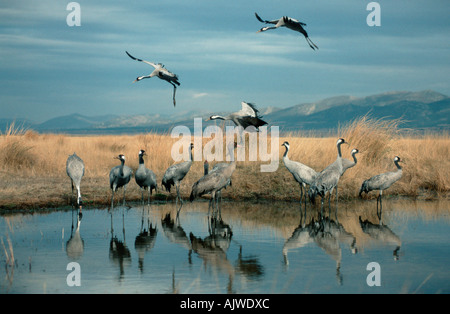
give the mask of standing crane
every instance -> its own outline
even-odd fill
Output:
[[[285,166],[288,170],[293,176],[295,180],[299,183],[301,192],[300,203],[302,202],[303,194],[303,188],[305,188],[305,205],[306,203],[306,185],[311,185],[318,174],[315,170],[299,162],[289,160],[288,154],[290,145],[286,140],[282,145],[286,148],[286,150],[283,156],[283,161]]]
[[[170,194],[171,187],[175,185],[177,193],[177,204],[179,199],[182,206],[183,202],[179,191],[180,183],[184,178],[190,169],[193,162],[192,150],[195,144],[191,143],[189,147],[189,160],[176,164],[170,166],[166,171],[164,175],[162,180],[162,184]]]
[[[132,176],[133,172],[130,167],[124,165],[126,159],[123,154],[119,154],[116,158],[115,156],[114,159],[118,159],[121,161],[121,165],[116,166],[112,168],[109,175],[110,181],[110,187],[112,191],[111,204],[111,208],[113,208],[114,200],[114,194],[118,188],[123,187],[123,205],[125,205],[125,198],[126,188]]]
[[[157,191],[157,184],[156,177],[155,173],[151,170],[145,167],[144,161],[143,157],[147,155],[145,150],[139,150],[139,165],[137,169],[135,175],[135,181],[140,187],[142,195],[142,203],[144,203],[144,190],[147,189],[148,191],[148,204],[150,204],[150,197],[153,190]]]
[[[280,27],[286,27],[294,31],[301,32],[299,33],[303,34],[309,46],[314,50],[319,48],[312,42],[303,26],[306,26],[306,24],[295,19],[285,16],[279,19],[271,20],[265,20],[261,19],[257,13],[255,13],[256,18],[261,22],[267,24],[273,24],[276,26],[269,27],[265,27],[261,28],[258,32],[263,32],[272,29],[276,29]]]
[[[230,143],[228,147],[230,158],[231,159],[230,163],[222,163],[218,164],[209,172],[198,180],[192,187],[190,198],[191,202],[196,198],[209,193],[211,194],[211,199],[209,204],[208,215],[209,215],[211,207],[215,206],[215,210],[213,207],[213,211],[219,211],[218,204],[218,196],[220,196],[221,190],[231,184],[231,177],[236,168],[236,164],[233,151],[233,145],[237,145],[234,143]]]
[[[365,192],[366,194],[374,190],[379,190],[379,194],[377,198],[377,215],[378,213],[378,203],[380,203],[380,214],[381,216],[382,200],[382,192],[388,188],[402,177],[402,168],[399,164],[399,162],[404,162],[397,156],[395,156],[394,161],[395,166],[397,167],[397,171],[388,172],[376,175],[364,181],[361,186],[359,193],[359,197],[362,198],[362,193]]]
[[[160,63],[154,63],[137,58],[136,58],[131,55],[126,51],[127,55],[134,60],[146,63],[154,67],[154,71],[148,75],[142,76],[137,77],[135,81],[133,81],[133,83],[139,81],[143,79],[150,78],[156,76],[161,79],[166,81],[171,84],[174,88],[173,93],[173,101],[174,107],[176,106],[176,102],[175,97],[177,85],[180,86],[180,83],[177,75],[173,73],[166,69],[164,65]]]
[[[341,148],[341,144],[348,144],[343,138],[339,138],[336,143],[338,154],[336,160],[319,173],[310,188],[308,193],[310,200],[314,205],[315,201],[315,196],[320,195],[322,199],[321,203],[323,204],[324,198],[327,192],[329,192],[329,207],[330,205],[332,191],[336,188],[336,202],[338,199],[338,195],[337,186],[343,170]]]
[[[74,184],[77,191],[77,204],[80,210],[80,215],[81,213],[82,203],[82,199],[80,189],[81,181],[85,171],[85,166],[83,161],[75,152],[69,156],[66,162],[66,170],[67,174],[71,180],[72,193],[71,198],[73,198],[74,190]]]

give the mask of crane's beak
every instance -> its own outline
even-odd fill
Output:
[[[132,82],[133,83],[134,83],[138,81],[137,79]]]
[[[210,121],[212,119],[208,118],[203,121]]]

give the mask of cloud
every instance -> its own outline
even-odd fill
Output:
[[[208,96],[208,93],[202,92],[200,93],[194,93],[193,96],[194,99],[202,98]]]

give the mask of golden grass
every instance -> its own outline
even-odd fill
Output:
[[[282,163],[282,156],[285,149],[280,146],[285,140],[290,142],[289,159],[299,161],[319,171],[335,160],[337,137],[344,137],[350,146],[343,146],[343,157],[351,160],[350,151],[355,147],[359,149],[358,165],[346,171],[339,184],[339,199],[350,199],[356,197],[363,180],[380,173],[395,170],[393,159],[398,154],[404,161],[404,174],[402,179],[383,194],[401,195],[426,198],[446,197],[450,188],[450,161],[449,157],[450,140],[447,134],[429,134],[422,136],[405,136],[400,134],[398,130],[399,121],[377,120],[364,117],[340,129],[336,137],[321,138],[303,137],[297,133],[279,138],[279,166],[276,172],[260,172],[260,165],[268,162],[254,161],[238,161],[236,170],[233,176],[233,185],[223,192],[223,197],[235,199],[299,200],[299,187]],[[23,207],[56,206],[69,204],[71,190],[70,181],[66,174],[65,165],[68,156],[75,152],[85,161],[86,169],[81,188],[86,204],[108,204],[110,196],[109,181],[109,170],[119,162],[112,158],[121,153],[127,157],[126,164],[133,169],[138,169],[138,150],[143,149],[147,150],[146,166],[153,170],[157,176],[159,186],[165,170],[173,163],[171,155],[172,145],[179,140],[167,134],[156,134],[92,136],[75,136],[55,134],[39,134],[31,130],[15,129],[13,125],[0,138],[0,207],[7,208]],[[187,198],[193,183],[203,175],[203,162],[195,162],[181,185],[182,197]],[[133,178],[127,190],[127,201],[140,200],[140,191]],[[160,198],[164,199],[168,194],[159,187]],[[211,140],[206,138],[203,142],[203,146]]]

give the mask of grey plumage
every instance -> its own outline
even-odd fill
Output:
[[[189,153],[189,160],[170,166],[166,171],[164,175],[162,180],[162,184],[166,190],[170,193],[171,187],[175,185],[177,192],[177,203],[179,199],[182,204],[183,202],[180,195],[179,189],[180,183],[184,178],[189,171],[193,162],[192,150],[194,146],[191,142]]]
[[[306,26],[306,24],[295,19],[285,16],[279,19],[271,20],[265,20],[261,19],[257,13],[255,13],[256,18],[261,22],[267,24],[273,24],[276,26],[269,27],[265,27],[261,28],[258,32],[263,32],[272,29],[276,29],[280,27],[286,27],[294,31],[301,32],[299,33],[303,34],[309,46],[314,50],[319,48],[312,42],[303,26]]]
[[[299,183],[301,192],[300,202],[302,201],[303,195],[303,187],[306,191],[306,185],[311,185],[314,181],[318,173],[313,169],[299,162],[290,160],[288,156],[289,149],[290,145],[286,140],[282,145],[286,148],[285,154],[283,156],[283,161],[285,166],[288,170],[293,176],[295,180]],[[306,201],[306,194],[305,196],[305,203]]]
[[[258,131],[259,127],[267,124],[267,122],[262,120],[257,109],[254,104],[249,103],[245,102],[241,102],[242,107],[240,111],[232,113],[225,117],[217,115],[213,115],[207,120],[214,120],[218,119],[223,120],[229,120],[233,122],[236,126],[240,126],[245,129],[249,127],[254,131]]]
[[[82,199],[80,189],[82,177],[84,176],[85,166],[83,161],[74,151],[73,155],[69,156],[66,162],[66,171],[71,180],[72,192],[72,197],[74,192],[74,184],[77,191],[77,202],[78,206],[82,207]]]
[[[156,76],[161,79],[166,81],[171,84],[174,88],[173,93],[173,101],[174,107],[176,106],[176,102],[175,97],[177,85],[180,86],[180,83],[177,75],[171,72],[165,68],[163,64],[159,63],[155,63],[136,58],[131,55],[126,51],[127,55],[134,60],[139,61],[145,63],[154,67],[154,71],[150,74],[145,76],[141,76],[137,77],[135,81],[132,83],[139,81],[143,79],[150,78]]]
[[[114,199],[114,194],[118,188],[123,187],[123,204],[125,204],[125,198],[126,188],[133,174],[133,172],[131,168],[125,165],[124,166],[126,157],[121,154],[113,158],[121,160],[121,165],[116,166],[112,168],[109,175],[110,181],[110,187],[112,191],[111,203],[111,207],[113,207]]]
[[[337,186],[343,170],[341,148],[341,144],[347,144],[343,138],[339,138],[336,144],[337,146],[338,155],[335,161],[319,173],[310,188],[308,193],[310,200],[314,205],[315,201],[315,196],[320,195],[322,199],[322,205],[325,196],[328,191],[329,193],[329,202],[330,204],[331,194],[336,187],[336,202],[337,200]]]
[[[235,143],[230,143],[229,147],[228,147],[231,160],[231,163],[222,163],[218,164],[209,172],[198,180],[192,187],[190,198],[191,202],[196,198],[209,193],[211,194],[211,198],[209,206],[209,210],[215,203],[217,209],[217,197],[219,196],[222,189],[225,188],[231,184],[231,177],[236,168],[236,164],[232,147]]]
[[[157,182],[155,173],[151,170],[145,167],[144,158],[143,158],[146,154],[145,150],[139,150],[139,165],[136,171],[135,176],[135,181],[140,187],[142,195],[142,204],[144,201],[144,190],[148,190],[148,203],[150,203],[150,197],[153,191],[153,190],[157,191]]]
[[[359,196],[362,197],[363,192],[369,193],[371,191],[376,190],[380,191],[379,195],[377,199],[381,199],[383,190],[388,188],[402,177],[402,168],[399,164],[399,162],[402,162],[400,158],[401,157],[395,156],[394,161],[395,166],[397,167],[397,171],[388,172],[377,175],[367,180],[365,180],[362,184],[359,192]]]
[[[356,154],[359,153],[359,150],[355,148],[351,152],[352,158],[353,156],[353,161],[352,161],[348,159],[344,159],[343,157],[342,162],[343,168],[341,176],[344,174],[347,169],[354,167],[357,163]]]

